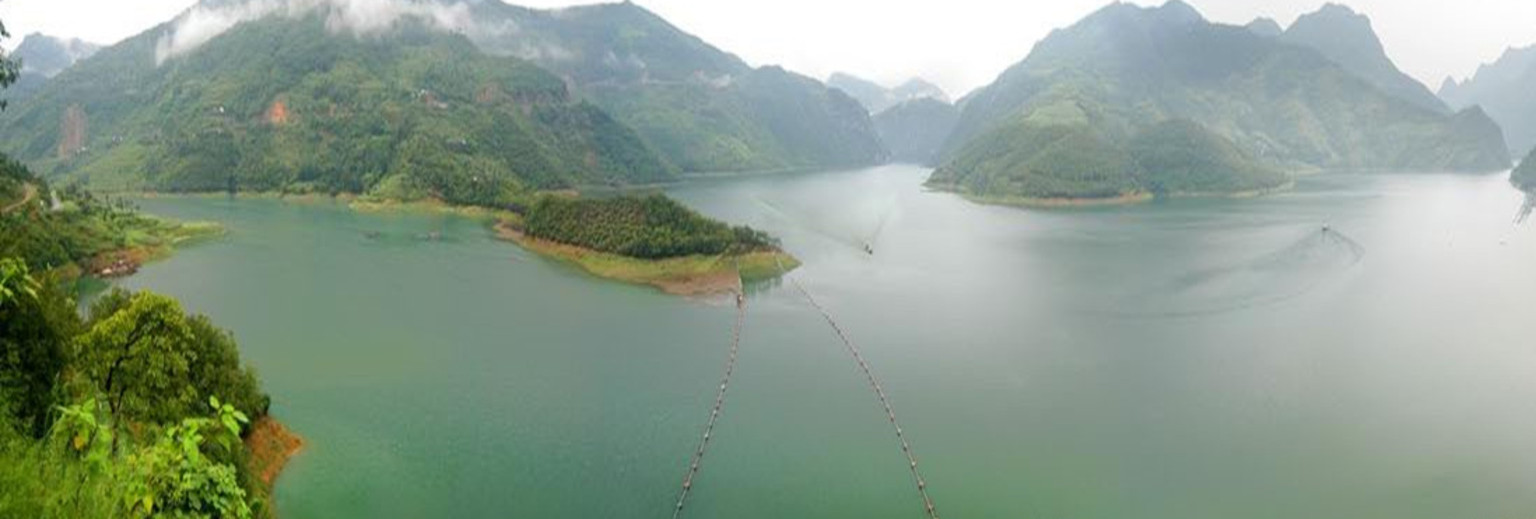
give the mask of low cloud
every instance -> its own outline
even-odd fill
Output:
[[[195,49],[241,23],[271,16],[300,17],[316,12],[325,12],[326,27],[334,33],[349,33],[359,36],[374,35],[386,31],[405,17],[420,20],[439,30],[463,33],[477,41],[518,30],[510,20],[492,24],[483,24],[476,21],[471,10],[471,0],[451,3],[417,0],[245,0],[214,5],[199,4],[178,17],[157,43],[156,52],[157,65]]]

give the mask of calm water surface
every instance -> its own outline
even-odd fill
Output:
[[[807,265],[794,274],[839,319],[881,378],[918,456],[943,518],[1530,518],[1536,508],[1536,230],[1513,223],[1523,198],[1500,176],[1321,176],[1305,178],[1294,192],[1253,200],[1188,200],[1109,209],[1042,211],[982,206],[920,188],[927,170],[895,166],[868,170],[702,182],[673,189],[671,194],[709,215],[770,230]],[[223,222],[231,234],[148,267],[122,284],[169,293],[233,331],[274,397],[274,412],[310,442],[279,482],[278,505],[283,519],[369,517],[667,518],[725,361],[733,312],[729,303],[687,300],[596,279],[492,239],[482,223],[447,215],[355,213],[337,205],[215,199],[143,200],[147,211],[177,218]],[[867,384],[823,321],[788,284],[753,286],[740,357],[721,420],[685,517],[703,518],[919,518],[923,515],[895,438]]]

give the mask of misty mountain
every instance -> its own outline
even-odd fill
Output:
[[[22,72],[38,74],[50,78],[72,65],[78,61],[89,57],[101,49],[101,46],[77,39],[68,39],[50,36],[39,33],[34,33],[25,37],[10,57],[22,60]]]
[[[99,50],[101,46],[77,39],[69,39],[50,36],[39,33],[34,33],[26,36],[9,57],[20,60],[22,67],[17,81],[3,94],[8,101],[17,102],[25,99],[36,93],[46,81],[78,61],[89,57]]]
[[[1279,37],[1283,35],[1284,29],[1273,19],[1266,17],[1260,17],[1255,19],[1245,26],[1249,31],[1260,36],[1269,37]]]
[[[1536,191],[1536,149],[1533,149],[1512,173],[1512,181],[1521,188],[1528,191]]]
[[[866,112],[853,99],[810,78],[775,67],[754,68],[631,2],[583,6],[554,10],[536,10],[494,2],[471,2],[464,5],[475,24],[462,31],[486,51],[528,59],[562,76],[579,92],[634,129],[664,158],[684,171],[722,172],[867,165],[884,161],[887,155]]]
[[[1115,3],[1041,41],[1025,60],[1008,69],[993,83],[968,97],[956,128],[945,147],[943,164],[929,181],[934,185],[985,197],[1024,198],[1092,198],[1147,194],[1216,193],[1261,190],[1285,183],[1273,170],[1366,169],[1489,171],[1509,167],[1508,153],[1497,125],[1478,109],[1447,115],[1388,94],[1314,50],[1260,36],[1245,28],[1209,23],[1191,6],[1175,1],[1154,9]],[[1165,141],[1177,150],[1146,157],[1142,144],[1160,139],[1156,127],[1177,119]]]
[[[1300,16],[1281,36],[1281,41],[1314,49],[1351,72],[1365,79],[1384,92],[1436,111],[1450,113],[1449,108],[1424,85],[1400,71],[1386,54],[1369,18],[1342,5],[1329,3],[1317,11]]]
[[[881,138],[890,151],[893,160],[924,165],[932,163],[958,120],[960,111],[951,104],[935,98],[922,97],[898,104],[874,116],[874,122]]]
[[[1503,127],[1509,148],[1518,155],[1536,147],[1536,45],[1520,49],[1509,49],[1494,63],[1482,65],[1472,78],[1463,83],[1447,78],[1439,93],[1440,97],[1453,107],[1480,106]]]
[[[913,78],[893,88],[888,88],[877,83],[848,74],[839,72],[831,75],[827,82],[828,86],[843,91],[857,100],[872,114],[878,114],[896,105],[907,101],[919,99],[933,99],[948,103],[950,98],[941,88],[921,78]]]
[[[438,30],[423,20],[403,19],[363,38],[335,30],[331,12],[323,9],[299,16],[268,16],[234,25],[193,47],[177,49],[168,39],[170,23],[103,50],[52,79],[38,95],[3,114],[0,146],[47,174],[88,181],[97,187],[189,191],[238,189],[369,193],[404,199],[431,196],[462,203],[499,203],[527,189],[550,189],[600,183],[641,183],[669,179],[674,172],[631,131],[599,108],[572,95],[562,79],[524,60],[486,55],[464,36]]]

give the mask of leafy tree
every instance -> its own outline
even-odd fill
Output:
[[[124,419],[163,423],[185,415],[195,396],[191,386],[187,383],[189,368],[194,356],[187,346],[194,339],[179,304],[173,299],[144,291],[130,297],[124,306],[91,326],[90,330],[77,339],[76,361],[81,372],[98,392],[105,396],[110,413]]]
[[[176,300],[148,292],[132,293],[115,289],[101,297],[91,306],[88,331],[77,339],[77,365],[95,389],[104,395],[112,413],[126,419],[163,423],[201,411],[198,395],[226,395],[232,405],[252,416],[266,415],[270,399],[259,390],[254,371],[241,365],[236,343],[228,333],[215,327],[206,316],[185,314]]]
[[[1,52],[0,53],[0,88],[4,88],[13,84],[18,80],[20,73],[20,63]],[[10,37],[9,33],[2,22],[0,22],[0,41]],[[8,104],[6,100],[0,100],[0,110],[5,109]]]
[[[209,455],[208,450],[229,453],[239,449],[239,432],[249,418],[229,404],[222,403],[215,397],[210,397],[209,405],[215,410],[214,418],[188,418],[175,425],[169,426],[154,444],[128,457],[128,476],[126,484],[130,516],[148,518],[215,518],[248,519],[253,515],[245,489],[240,485],[236,467]]]
[[[16,258],[2,258],[0,262],[0,401],[7,401],[8,421],[29,435],[40,436],[45,431],[57,381],[66,361],[69,339],[79,327],[73,303],[55,283],[38,283],[30,274],[25,264]]]

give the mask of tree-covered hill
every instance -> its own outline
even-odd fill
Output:
[[[1276,169],[1364,169],[1490,171],[1508,167],[1508,156],[1498,126],[1478,109],[1447,116],[1386,93],[1312,49],[1286,44],[1244,28],[1209,23],[1189,5],[1174,1],[1156,9],[1116,3],[1041,41],[1024,61],[1010,68],[993,83],[968,97],[931,183],[983,196],[1097,198],[1192,188],[1204,193],[1253,191],[1256,178],[1271,186],[1284,183],[1283,177],[1246,173]],[[1177,127],[1202,136],[1184,164],[1155,163],[1182,172],[1203,171],[1211,164],[1230,164],[1232,172],[1173,189],[1133,175],[1146,166],[1132,167],[1136,143],[1153,126],[1172,119],[1187,120]]]
[[[767,234],[747,227],[733,227],[703,216],[663,195],[573,199],[557,196],[542,196],[528,211],[524,219],[525,233],[536,238],[634,258],[657,259],[696,255],[742,254],[776,249],[777,245]]]
[[[80,60],[87,58],[100,50],[100,46],[77,39],[66,39],[38,33],[33,33],[26,36],[9,57],[21,62],[20,74],[16,83],[10,86],[4,94],[5,101],[14,103],[30,97],[40,91],[48,80]]]
[[[893,160],[919,164],[931,164],[958,120],[959,110],[953,105],[938,99],[924,97],[897,104],[875,115],[874,121],[882,139],[891,152]]]
[[[328,28],[323,10],[300,16],[275,15],[241,23],[182,55],[166,58],[158,52],[167,27],[156,28],[103,51],[54,78],[39,95],[5,113],[0,143],[49,175],[84,180],[96,187],[188,191],[235,189],[375,193],[398,198],[433,196],[457,203],[494,204],[527,189],[564,188],[582,184],[643,183],[669,179],[674,172],[633,131],[568,91],[561,79],[524,60],[488,56],[467,39],[406,18],[382,34],[358,36]]]
[[[678,28],[653,13],[630,2],[571,7],[557,10],[535,10],[492,1],[469,4],[481,27],[516,26],[513,31],[473,30],[469,35],[488,52],[524,57],[568,79],[579,92],[632,127],[672,165],[689,172],[726,172],[874,164],[885,160],[887,155],[866,112],[856,100],[813,79],[772,66],[756,68]]]

